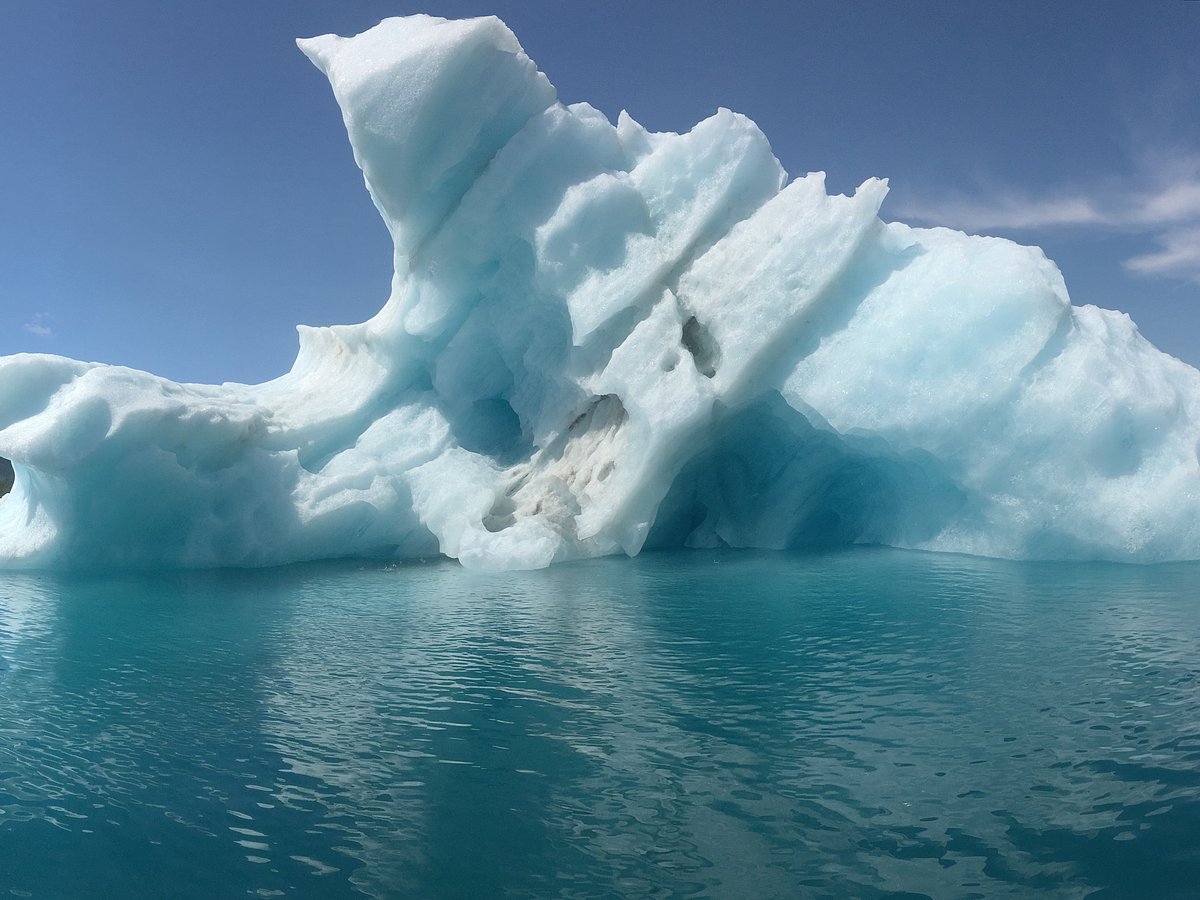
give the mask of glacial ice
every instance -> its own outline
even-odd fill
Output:
[[[300,349],[292,371],[264,385],[184,385],[125,368],[26,354],[0,359],[0,456],[14,462],[15,486],[0,502],[0,566],[249,566],[348,556],[411,558],[444,554],[476,567],[524,567],[653,547],[799,547],[861,542],[1008,557],[1150,561],[1200,558],[1200,372],[1154,349],[1123,314],[1070,304],[1060,273],[1036,247],[880,220],[887,182],[870,178],[851,197],[827,195],[821,172],[789,181],[761,131],[747,118],[723,109],[686,134],[652,133],[623,113],[615,126],[588,104],[565,105],[500,20],[389,19],[357,37],[318,36],[298,44],[331,82],[365,183],[396,245],[392,293],[378,315],[359,325],[299,329]]]

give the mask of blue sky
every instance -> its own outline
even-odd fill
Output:
[[[328,32],[355,34],[383,17],[422,11],[455,17],[494,12],[506,20],[567,101],[587,100],[613,118],[623,107],[653,130],[685,130],[723,105],[756,119],[790,174],[827,170],[831,189],[845,193],[871,175],[891,178],[884,218],[957,227],[1041,245],[1063,270],[1074,301],[1126,310],[1160,348],[1200,365],[1200,52],[1200,3],[1063,3],[539,2],[212,2],[185,5],[137,0],[110,3],[47,1],[6,3],[0,16],[7,44],[0,65],[0,353],[45,352],[134,366],[186,381],[262,381],[288,370],[297,344],[293,325],[362,321],[387,298],[390,244],[354,166],[335,104],[323,78],[294,47],[293,38]]]

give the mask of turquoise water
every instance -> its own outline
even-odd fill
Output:
[[[238,896],[587,897],[1000,896],[1197,897],[1200,886],[1200,567],[1018,564],[896,551],[864,550],[825,555],[673,553],[572,565],[541,572],[481,577],[448,563],[398,567],[325,564],[266,571],[70,577],[4,575],[0,587],[0,897],[229,897]]]

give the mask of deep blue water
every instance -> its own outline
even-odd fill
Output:
[[[487,577],[449,563],[396,567],[337,564],[260,571],[57,577],[3,575],[0,581],[0,897],[220,897],[246,896],[581,897],[1007,896],[1198,897],[1200,879],[1200,567],[1020,564],[898,551],[864,550],[823,555],[668,553]]]

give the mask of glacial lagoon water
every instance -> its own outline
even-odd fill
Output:
[[[1200,886],[1200,565],[1028,564],[875,549],[815,555],[692,551],[572,564],[536,572],[482,576],[449,563],[397,566],[339,563],[270,570],[62,576],[5,574],[0,582],[0,897],[672,897],[677,896],[1190,897]]]

